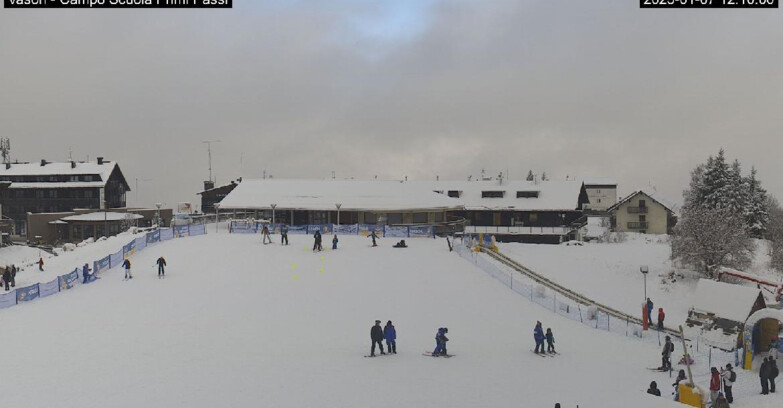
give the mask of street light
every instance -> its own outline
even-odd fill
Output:
[[[275,222],[275,209],[277,205],[278,204],[272,204],[270,205],[272,209],[272,217],[271,224],[274,224]]]
[[[339,227],[340,223],[340,213],[341,203],[336,203],[337,213],[337,224]]]
[[[652,311],[647,310],[647,306],[646,302],[647,298],[646,285],[646,281],[647,275],[649,271],[647,265],[640,266],[640,271],[644,277],[644,294],[643,309],[642,316],[644,320],[643,323],[643,330],[647,330],[648,324],[651,320],[651,318],[649,315]],[[647,319],[644,319],[645,315],[645,311],[647,315]]]
[[[640,266],[640,272],[643,274],[644,278],[644,297],[645,303],[647,298],[646,285],[646,278],[649,271],[649,270],[647,265],[644,265]]]
[[[215,203],[214,205],[216,213],[216,233],[220,231],[218,231],[219,221],[219,209],[220,205],[219,203]]]

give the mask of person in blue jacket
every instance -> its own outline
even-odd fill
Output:
[[[448,328],[439,328],[435,338],[437,346],[431,355],[436,357],[442,355],[447,355],[446,347],[446,343],[449,339],[444,335],[448,332]]]
[[[387,346],[387,350],[392,354],[396,354],[396,330],[393,325],[391,320],[389,320],[383,330],[384,336]]]
[[[544,343],[545,337],[542,327],[542,323],[538,320],[534,329],[534,337],[536,345],[535,353],[545,353],[544,347]]]
[[[97,279],[98,278],[94,274],[90,274],[91,270],[89,267],[88,263],[85,263],[82,269],[83,279],[83,284],[84,284],[88,283]]]
[[[548,328],[545,335],[547,344],[547,352],[550,353],[556,353],[554,345],[555,342],[553,334],[551,330],[551,328]]]
[[[650,298],[648,296],[646,306],[647,307],[647,311],[648,325],[651,326],[653,325],[651,317],[652,311],[654,307],[654,305]]]

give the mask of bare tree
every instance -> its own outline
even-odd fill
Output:
[[[750,265],[754,245],[747,232],[744,218],[741,213],[733,212],[727,209],[707,208],[699,206],[684,209],[682,216],[674,230],[674,236],[671,243],[673,260],[679,260],[684,264],[707,276],[712,277],[716,269],[721,266],[727,266],[741,269]]]

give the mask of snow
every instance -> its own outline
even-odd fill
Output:
[[[65,217],[60,220],[70,222],[83,221],[81,222],[108,221],[120,221],[128,219],[141,219],[145,217],[137,214],[129,213],[107,212],[94,212],[92,213],[82,214]]]
[[[7,350],[35,350],[5,354],[3,367],[13,367],[13,374],[4,378],[3,406],[158,407],[270,406],[281,407],[461,407],[541,406],[622,408],[632,399],[638,408],[676,407],[672,401],[643,394],[653,377],[664,386],[668,380],[643,368],[656,348],[597,331],[546,312],[507,289],[446,249],[445,241],[431,239],[411,240],[406,251],[394,250],[390,242],[372,249],[365,238],[342,236],[340,250],[311,254],[309,236],[290,236],[292,246],[260,245],[257,236],[214,234],[173,240],[146,249],[133,257],[135,279],[124,283],[120,269],[110,270],[97,282],[0,312],[5,326],[21,329],[0,331],[0,341]],[[398,335],[398,356],[367,359],[369,328],[375,319],[395,321]],[[553,329],[562,356],[543,358],[531,354],[532,329],[537,319]],[[420,356],[434,347],[433,334],[439,326],[449,327],[451,360]],[[154,260],[163,254],[169,265],[165,281],[155,278]],[[586,375],[600,366],[613,367],[597,376]],[[578,350],[613,350],[609,353],[582,352]],[[91,259],[85,248],[75,250]]]
[[[760,290],[744,286],[731,284],[705,279],[700,279],[698,283],[695,291],[691,297],[693,307],[697,310],[704,312],[712,313],[719,317],[738,322],[744,322],[749,316],[755,302],[759,296]]]
[[[504,180],[502,184],[497,181],[418,181],[407,181],[406,183],[423,186],[432,191],[442,191],[445,196],[450,190],[462,191],[461,195],[457,200],[468,210],[483,210],[550,211],[572,211],[578,208],[582,182],[573,180],[563,181],[542,181]],[[503,198],[482,198],[482,191],[505,191]],[[517,191],[539,192],[538,198],[517,198]]]
[[[95,162],[76,162],[75,168],[71,168],[71,162],[48,163],[44,166],[40,166],[40,162],[26,163],[12,163],[8,170],[4,165],[0,167],[0,177],[5,176],[41,176],[80,175],[99,175],[105,183],[118,163],[104,161],[104,165],[100,165]]]
[[[585,237],[590,238],[597,238],[603,236],[607,232],[609,224],[609,217],[588,216],[586,226]]]
[[[220,209],[270,209],[273,203],[279,209],[336,211],[336,204],[341,204],[341,211],[401,211],[458,209],[462,206],[454,199],[433,192],[423,187],[397,181],[320,180],[286,180],[248,179],[243,181],[220,202]]]
[[[42,183],[32,182],[28,183],[12,182],[9,188],[12,189],[33,189],[44,188],[48,189],[59,188],[99,188],[104,186],[107,182],[40,182]]]

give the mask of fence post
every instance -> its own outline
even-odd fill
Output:
[[[577,303],[580,320],[580,323],[584,323],[583,320],[581,312],[581,307],[579,303]]]
[[[629,320],[627,317],[626,320],[626,324],[627,322],[626,329],[626,338],[628,335],[629,324]]]
[[[600,311],[596,310],[595,316],[596,322],[595,328],[597,329],[598,327],[599,315]]]
[[[557,306],[556,291],[554,295],[553,305],[553,309],[556,314],[557,314]]]
[[[607,331],[610,331],[610,321],[611,315],[609,314],[607,314]]]
[[[708,367],[712,367],[711,359],[712,357],[712,349],[710,346],[709,351],[709,355],[708,359],[709,357]]]

